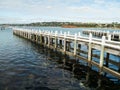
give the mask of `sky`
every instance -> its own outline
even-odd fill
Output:
[[[0,0],[0,24],[7,23],[5,24],[16,23],[24,23],[41,22],[45,22],[56,21],[67,22],[65,21],[72,22],[90,22],[95,23],[93,22],[100,23],[107,23],[116,22],[120,22],[120,0]]]

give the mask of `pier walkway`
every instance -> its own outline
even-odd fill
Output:
[[[97,37],[107,36],[106,37],[106,39],[116,41],[120,41],[120,32],[116,31],[110,32],[111,31],[107,31],[93,30],[85,30],[81,32],[84,34],[90,35],[88,34],[93,33],[91,34]]]
[[[120,57],[120,42],[113,41],[109,40],[106,40],[105,36],[102,36],[102,39],[99,39],[93,38],[91,33],[90,32],[89,37],[86,37],[80,36],[80,32],[79,34],[72,35],[69,33],[63,32],[65,33],[60,32],[59,34],[56,30],[56,32],[32,30],[16,28],[13,28],[13,34],[21,37],[36,43],[43,45],[47,47],[63,53],[64,54],[71,55],[69,56],[74,56],[76,58],[80,58],[78,59],[83,60],[87,62],[89,67],[95,66],[96,67],[99,69],[99,73],[102,75],[105,72],[111,74],[117,78],[120,79],[120,62],[115,60],[114,58],[110,59],[110,55],[113,55],[118,57],[119,59]],[[97,50],[101,53],[99,55],[92,52],[95,50]],[[111,64],[115,65],[118,69],[116,71],[116,69],[109,66]],[[87,50],[82,50],[81,48],[82,46],[86,46]],[[97,60],[99,61],[94,61],[93,59],[94,57],[99,59]],[[82,56],[81,53],[85,54],[87,57]]]

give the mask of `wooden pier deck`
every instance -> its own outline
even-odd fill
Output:
[[[89,67],[95,66],[96,67],[99,69],[99,72],[102,76],[103,72],[105,72],[111,74],[117,78],[120,79],[120,62],[116,61],[115,59],[113,60],[110,59],[110,56],[111,54],[120,58],[120,42],[113,41],[109,40],[106,40],[105,36],[102,37],[102,39],[97,39],[92,37],[92,34],[89,35],[89,37],[84,37],[79,34],[72,35],[68,33],[68,35],[66,32],[62,33],[62,32],[59,33],[56,31],[57,32],[43,31],[27,30],[18,28],[14,28],[12,33],[18,36],[22,37],[33,42],[43,45],[47,47],[63,53],[64,54],[71,55],[69,56],[74,56],[76,58],[80,58],[78,59],[83,60],[87,62]],[[115,70],[114,68],[109,67],[109,64],[112,64],[119,68],[117,69],[119,70]],[[94,50],[97,50],[101,53],[98,55],[93,53]],[[86,46],[87,48],[87,50],[81,50],[81,46]],[[96,58],[98,58],[98,62],[97,62],[93,60],[94,56]],[[81,53],[82,53],[88,56],[86,57],[82,56]]]
[[[84,34],[90,35],[88,34],[93,33],[91,34],[98,37],[107,36],[105,37],[109,40],[120,41],[120,32],[116,31],[113,32],[107,31],[93,30],[85,30],[81,32]]]

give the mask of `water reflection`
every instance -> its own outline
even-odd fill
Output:
[[[78,80],[80,87],[81,87],[88,90],[108,90],[106,89],[111,90],[118,90],[119,87],[120,89],[120,86],[113,83],[115,82],[111,81],[106,77],[100,75],[95,71],[92,70],[87,66],[82,65],[78,60],[79,59],[71,59],[69,56],[65,55],[61,54],[63,53],[59,53],[53,50],[50,50],[46,49],[45,52],[46,50],[48,54],[47,54],[50,61],[55,62],[57,62],[58,66],[57,64],[57,68],[61,68],[63,72],[62,71],[63,75],[63,79],[65,76],[64,72],[65,74],[64,70],[65,72],[65,70],[70,71],[71,75],[70,81],[72,86],[74,83],[74,79],[72,78],[76,78]]]

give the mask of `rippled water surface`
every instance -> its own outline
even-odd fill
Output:
[[[66,62],[70,60],[69,59],[67,56],[60,56],[61,54],[45,48],[44,47],[33,43],[29,41],[22,38],[20,38],[12,34],[12,30],[10,29],[5,29],[7,30],[0,31],[0,90],[104,90],[112,88],[114,88],[110,90],[120,90],[117,88],[120,88],[119,85],[115,85],[113,82],[108,80],[107,78],[101,79],[102,77],[98,75],[94,72],[93,71],[89,71],[89,68],[82,65],[78,65],[79,67],[72,72],[73,70],[71,62]]]

